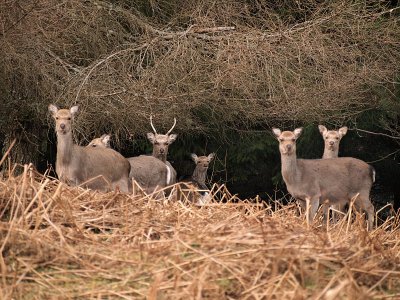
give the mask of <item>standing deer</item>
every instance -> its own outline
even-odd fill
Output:
[[[128,158],[128,160],[131,166],[131,170],[128,178],[136,180],[146,193],[152,193],[158,189],[162,188],[168,185],[169,180],[170,182],[169,175],[170,171],[166,164],[154,157],[145,155],[140,155],[140,156]],[[95,138],[85,147],[110,148],[110,135],[103,134],[100,138]],[[131,179],[130,184],[131,186]]]
[[[176,124],[176,118],[174,118],[174,123],[170,130],[165,134],[158,134],[153,124],[152,120],[152,116],[150,116],[150,123],[154,133],[147,133],[147,137],[149,141],[153,144],[153,156],[159,159],[167,165],[170,173],[170,179],[168,185],[176,183],[176,177],[177,173],[168,160],[167,162],[167,157],[169,145],[173,143],[177,139],[177,134],[170,134],[175,126]]]
[[[207,156],[198,156],[192,152],[191,157],[194,162],[195,162],[196,166],[193,173],[189,179],[184,180],[180,183],[181,191],[182,194],[177,196],[178,200],[188,199],[190,202],[194,202],[197,198],[197,205],[204,205],[209,199],[208,187],[207,187],[205,182],[207,174],[207,171],[210,163],[214,158],[216,154],[212,153]],[[201,191],[195,191],[199,189]],[[184,190],[182,190],[183,186]]]
[[[370,190],[373,182],[374,174],[374,169],[365,162],[358,159],[349,157],[343,158],[321,159],[297,159],[296,152],[296,141],[302,132],[302,128],[298,128],[293,131],[282,131],[274,127],[272,130],[279,142],[279,148],[281,155],[281,161],[282,175],[289,192],[294,198],[304,201],[310,201],[309,220],[313,219],[320,203],[327,201],[331,204],[341,204],[348,203],[355,197],[354,205],[358,208],[365,210],[368,216],[368,230],[372,229],[374,218],[374,208],[369,198]]]
[[[107,190],[107,186],[106,182],[110,184],[113,189],[119,187],[122,192],[128,193],[129,189],[128,187],[129,181],[130,164],[121,154],[111,149],[106,149],[90,147],[83,147],[73,143],[72,134],[72,122],[75,115],[78,111],[78,106],[74,106],[69,109],[59,109],[51,103],[48,108],[52,115],[55,121],[55,128],[57,135],[57,146],[56,173],[61,181],[73,185],[78,185],[87,181],[95,177],[99,177],[85,184],[86,187],[98,190]]]
[[[324,148],[323,159],[338,158],[339,149],[339,145],[342,138],[346,134],[348,129],[346,126],[342,127],[338,130],[329,130],[323,125],[319,125],[318,127],[321,134],[323,138],[325,146]],[[344,211],[344,206],[338,205],[331,205],[335,210]],[[326,218],[328,213],[328,208],[325,204],[324,209],[324,214]],[[335,213],[336,212],[332,211],[333,219],[336,220]]]

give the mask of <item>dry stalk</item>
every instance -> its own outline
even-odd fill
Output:
[[[46,178],[25,166],[20,176],[10,173],[0,182],[1,212],[0,235],[1,297],[26,298],[80,298],[144,298],[155,299],[161,296],[167,299],[201,298],[218,299],[279,299],[333,299],[338,297],[345,299],[396,297],[400,292],[400,252],[399,213],[389,217],[372,231],[366,231],[363,216],[352,210],[335,225],[323,228],[324,222],[319,219],[308,225],[299,214],[295,205],[284,206],[280,203],[265,205],[258,199],[240,200],[223,186],[213,185],[211,203],[199,208],[191,203],[155,199],[150,195],[138,193],[134,196],[116,192],[102,193],[65,186],[53,179]],[[18,170],[20,166],[10,169]]]

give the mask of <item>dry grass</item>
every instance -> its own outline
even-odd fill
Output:
[[[124,195],[117,192],[101,193],[66,186],[55,179],[38,174],[30,166],[24,165],[22,175],[13,175],[18,166],[8,172],[0,182],[1,295],[2,299],[70,299],[74,298],[123,299],[141,298],[156,299],[332,299],[393,299],[400,297],[400,215],[393,215],[371,232],[366,232],[362,215],[354,214],[350,223],[347,216],[335,226],[323,227],[320,220],[309,226],[293,204],[284,206],[275,201],[272,206],[254,201],[240,201],[222,187],[214,187],[214,201],[208,205],[199,207],[179,202],[156,201],[150,197],[139,195]]]

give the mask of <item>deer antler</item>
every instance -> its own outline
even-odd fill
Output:
[[[152,122],[152,115],[150,115],[150,123],[153,130],[156,135],[157,133],[157,132]]]
[[[165,134],[167,135],[173,130],[176,124],[176,118],[174,118],[174,123],[170,130]]]

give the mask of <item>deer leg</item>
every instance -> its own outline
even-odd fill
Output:
[[[367,214],[368,218],[368,230],[372,230],[374,222],[374,208],[369,198],[369,193],[365,193],[367,194],[361,194],[360,197],[361,208],[365,210]]]
[[[360,194],[358,199],[356,199],[355,203],[354,203],[357,209],[358,208],[359,210],[363,210],[366,212],[368,219],[367,223],[368,229],[368,230],[372,230],[374,222],[374,208],[369,198],[369,193],[364,193]]]
[[[368,198],[368,203],[365,208],[366,211],[368,216],[368,230],[372,230],[374,222],[374,214],[375,214],[373,205],[372,204]]]
[[[320,201],[320,197],[319,196],[315,196],[311,198],[310,199],[309,215],[309,219],[311,223],[312,222],[315,216],[319,206]]]
[[[122,193],[129,193],[129,182],[127,178],[121,178],[121,179],[116,182],[115,181],[112,185],[114,191],[115,190],[117,186],[118,187]]]
[[[330,208],[331,206],[328,199],[327,199],[320,204],[323,206],[323,222],[326,223],[329,218]]]

